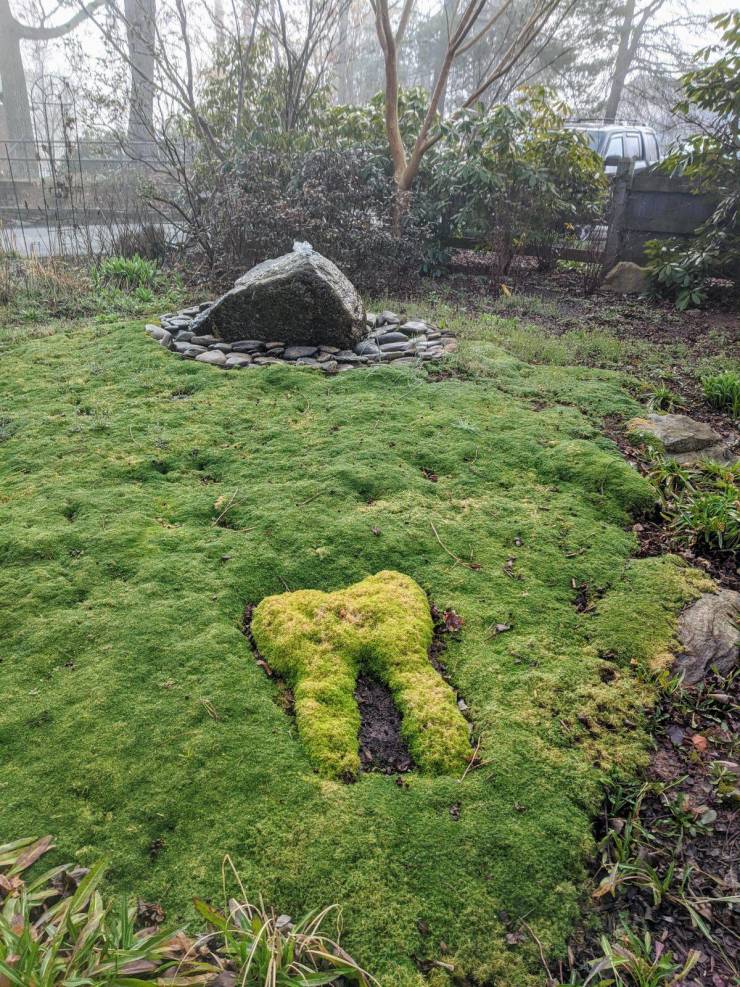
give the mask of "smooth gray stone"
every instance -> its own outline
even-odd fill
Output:
[[[429,331],[433,331],[434,327],[427,323],[421,320],[411,320],[402,324],[401,328],[403,332],[412,335],[421,335],[425,334]]]
[[[252,366],[252,361],[250,357],[244,354],[235,354],[233,353],[227,356],[225,366],[228,369],[241,369],[247,366]]]
[[[188,342],[192,341],[194,334],[187,330],[181,330],[176,333],[175,338],[175,342]]]
[[[336,356],[337,361],[341,363],[357,364],[361,364],[365,362],[365,358],[350,350],[342,350],[337,353]]]
[[[220,341],[217,337],[210,335],[194,335],[190,340],[194,345],[205,346],[209,346]]]
[[[231,344],[232,351],[236,353],[251,353],[261,351],[265,346],[264,342],[257,340],[239,340]]]
[[[354,349],[355,354],[362,356],[378,356],[380,351],[375,341],[365,340],[356,345]]]
[[[199,355],[207,352],[206,348],[199,346],[190,344],[183,352],[183,356],[187,358],[194,359]]]
[[[309,357],[303,357],[294,361],[296,366],[319,367],[322,366],[317,359]]]
[[[375,334],[375,339],[381,347],[386,344],[399,343],[405,343],[409,341],[409,336],[401,332],[392,331]]]
[[[226,360],[226,355],[219,351],[207,351],[196,356],[196,361],[212,365],[221,367],[225,366]]]
[[[382,354],[395,353],[406,353],[410,351],[410,349],[408,341],[393,341],[381,345],[380,348]]]
[[[287,346],[284,351],[284,359],[290,361],[314,357],[318,350],[316,346]]]
[[[230,353],[232,349],[231,345],[227,343],[220,342],[209,345],[209,349],[212,351],[218,351],[222,352],[226,354]]]
[[[389,310],[385,310],[377,316],[375,326],[392,325],[400,324],[401,318],[398,314]]]

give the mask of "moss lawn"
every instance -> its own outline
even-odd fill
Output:
[[[507,942],[505,936],[524,919],[551,955],[561,954],[589,892],[586,866],[593,849],[592,824],[606,782],[635,773],[647,758],[643,718],[655,695],[644,674],[652,659],[670,651],[675,613],[698,589],[686,571],[671,563],[633,563],[632,516],[652,504],[653,492],[598,430],[601,416],[631,417],[640,410],[626,378],[604,370],[522,363],[469,323],[450,378],[435,381],[415,369],[386,367],[327,378],[311,370],[273,367],[229,373],[173,358],[144,335],[141,323],[86,322],[0,332],[0,841],[50,832],[57,838],[56,860],[110,860],[109,885],[162,903],[171,919],[195,924],[191,895],[221,901],[221,860],[230,853],[249,893],[292,915],[335,901],[343,905],[344,946],[387,987],[452,984],[443,962],[474,984],[533,987],[544,982],[535,945]],[[334,592],[387,568],[409,575],[442,608],[454,608],[465,623],[443,656],[452,682],[468,704],[483,764],[466,774],[410,774],[405,785],[372,773],[349,785],[320,776],[240,629],[245,605],[291,590]],[[585,595],[595,605],[583,611],[574,604]]]

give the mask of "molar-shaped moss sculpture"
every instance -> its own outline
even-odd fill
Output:
[[[383,571],[335,593],[306,590],[267,597],[253,611],[252,631],[257,648],[272,667],[287,681],[294,691],[296,719],[300,737],[316,770],[325,777],[350,779],[359,772],[358,734],[361,717],[353,694],[360,669],[386,683],[401,714],[403,735],[412,757],[421,771],[437,774],[462,772],[471,755],[467,723],[458,710],[454,693],[429,662],[428,649],[434,632],[428,602],[422,589],[410,577],[394,571]]]

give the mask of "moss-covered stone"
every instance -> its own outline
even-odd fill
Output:
[[[454,693],[427,659],[432,638],[433,626],[425,593],[412,578],[397,572],[383,571],[334,594],[308,590],[266,597],[254,611],[252,630],[257,647],[272,667],[289,682],[294,691],[296,718],[300,737],[316,769],[325,777],[351,778],[359,771],[358,734],[361,719],[353,693],[360,668],[387,684],[402,715],[402,732],[414,760],[421,770],[431,774],[460,773],[471,755],[467,723],[457,708]]]

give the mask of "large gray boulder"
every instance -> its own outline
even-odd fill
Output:
[[[704,594],[680,615],[678,627],[678,637],[681,643],[681,652],[676,659],[674,671],[683,674],[683,684],[692,685],[702,680],[711,667],[715,667],[720,674],[728,675],[737,664],[740,638],[737,622],[740,611],[740,593],[724,588],[717,593]]]
[[[191,330],[199,334],[210,333],[228,341],[247,339],[264,341],[278,339],[292,345],[316,346],[325,344],[344,349],[351,348],[366,335],[365,314],[363,304],[354,286],[331,261],[314,251],[306,244],[297,245],[293,252],[257,265],[236,281],[234,287],[194,320]]]

